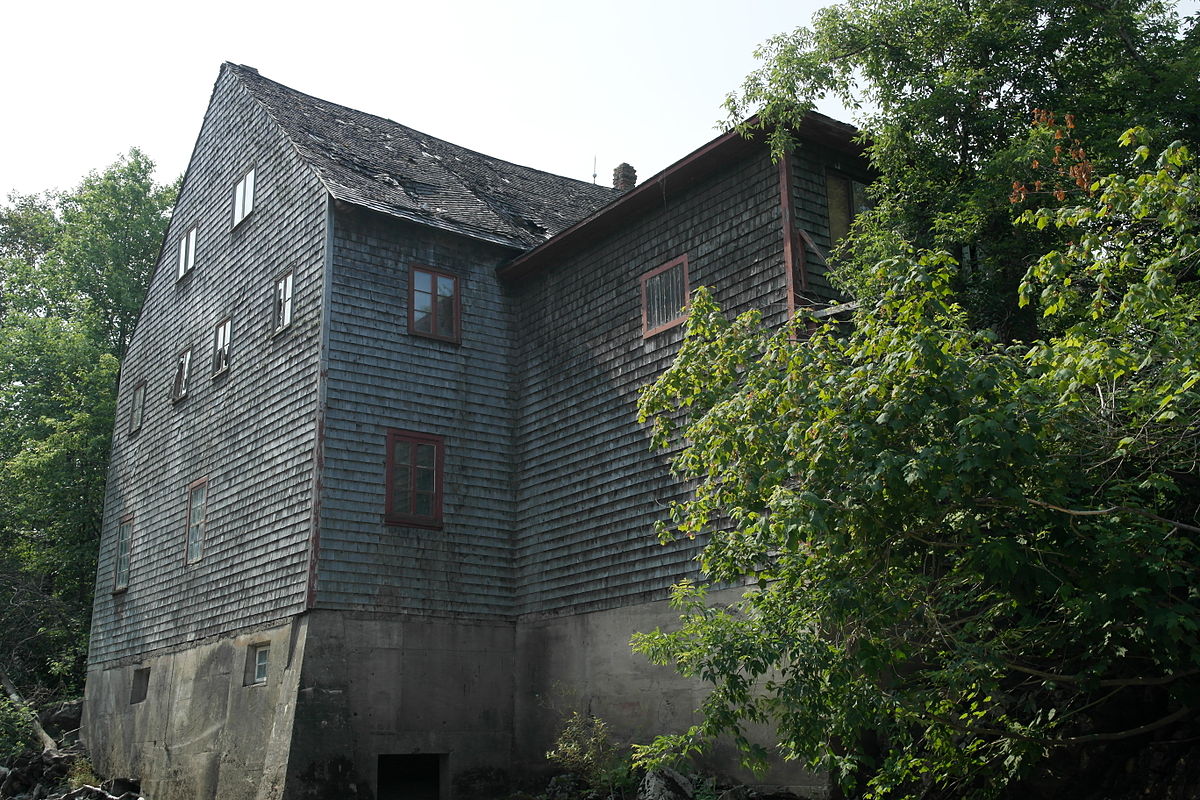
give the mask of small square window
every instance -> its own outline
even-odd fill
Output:
[[[177,402],[186,397],[190,373],[191,349],[190,347],[180,353],[177,359],[177,363],[172,391],[172,400]]]
[[[227,317],[214,328],[214,344],[212,366],[214,376],[222,373],[228,369],[230,356],[231,328],[231,319]]]
[[[123,516],[118,525],[116,548],[114,564],[114,593],[127,590],[129,582],[131,544],[134,518],[133,513]]]
[[[148,686],[150,674],[150,667],[134,668],[130,699],[130,704],[137,704],[143,702],[146,698],[148,694]]]
[[[206,519],[207,479],[200,479],[189,486],[187,493],[186,558],[188,564],[197,562],[202,558],[205,535]]]
[[[268,678],[270,659],[270,643],[258,643],[250,646],[247,650],[247,654],[244,677],[244,685],[261,685],[266,683]]]
[[[686,255],[677,258],[644,274],[641,278],[643,336],[648,337],[680,324],[686,317],[690,301]]]
[[[460,341],[460,325],[461,321],[459,277],[421,267],[414,267],[410,270],[409,283],[409,333],[454,342]]]
[[[129,419],[129,434],[136,434],[141,428],[144,418],[146,385],[146,381],[142,380],[135,385],[133,391],[131,401]]]
[[[252,167],[240,178],[235,187],[234,194],[233,225],[235,227],[252,212],[254,204],[254,170]]]
[[[289,271],[277,279],[275,286],[273,310],[274,331],[278,332],[290,325],[292,314],[292,301],[293,273]]]
[[[197,226],[193,225],[180,237],[177,270],[177,280],[184,278],[194,268],[196,252]]]
[[[443,440],[439,436],[400,430],[388,430],[386,440],[387,452],[386,479],[385,522],[420,527],[440,527],[442,520],[442,490]]]

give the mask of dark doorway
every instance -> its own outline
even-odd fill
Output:
[[[379,755],[378,760],[378,800],[440,800],[440,776],[441,762],[444,757],[436,754],[405,754],[403,755]]]

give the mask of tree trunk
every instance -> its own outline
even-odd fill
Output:
[[[12,683],[4,669],[0,666],[0,682],[11,701],[27,711],[29,715],[29,722],[39,741],[44,751],[57,748],[57,743],[45,730],[41,725],[35,712],[24,700]]]

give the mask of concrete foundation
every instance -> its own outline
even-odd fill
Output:
[[[662,601],[615,610],[508,622],[467,621],[391,614],[312,611],[292,623],[156,656],[138,663],[90,671],[84,723],[85,738],[100,774],[137,776],[152,800],[318,800],[349,795],[368,800],[408,797],[451,800],[454,778],[469,770],[497,767],[513,775],[549,772],[546,756],[571,711],[590,713],[605,720],[614,739],[624,744],[649,741],[657,733],[680,731],[691,725],[705,688],[630,652],[630,634],[672,624],[677,615]],[[812,797],[825,795],[825,779],[787,765],[760,777],[741,770],[733,747],[720,747],[702,766],[732,781],[787,787]],[[254,653],[263,646],[270,646],[266,680],[255,684]]]

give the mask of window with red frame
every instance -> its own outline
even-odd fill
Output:
[[[385,522],[422,527],[440,527],[442,520],[442,492],[443,440],[440,436],[401,430],[388,430],[386,439],[387,453]]]
[[[409,278],[409,333],[454,342],[459,342],[461,322],[459,280],[457,276],[421,267],[412,267]]]
[[[685,254],[644,274],[641,279],[643,334],[648,337],[679,324],[685,319],[690,302],[687,265],[687,258]]]

